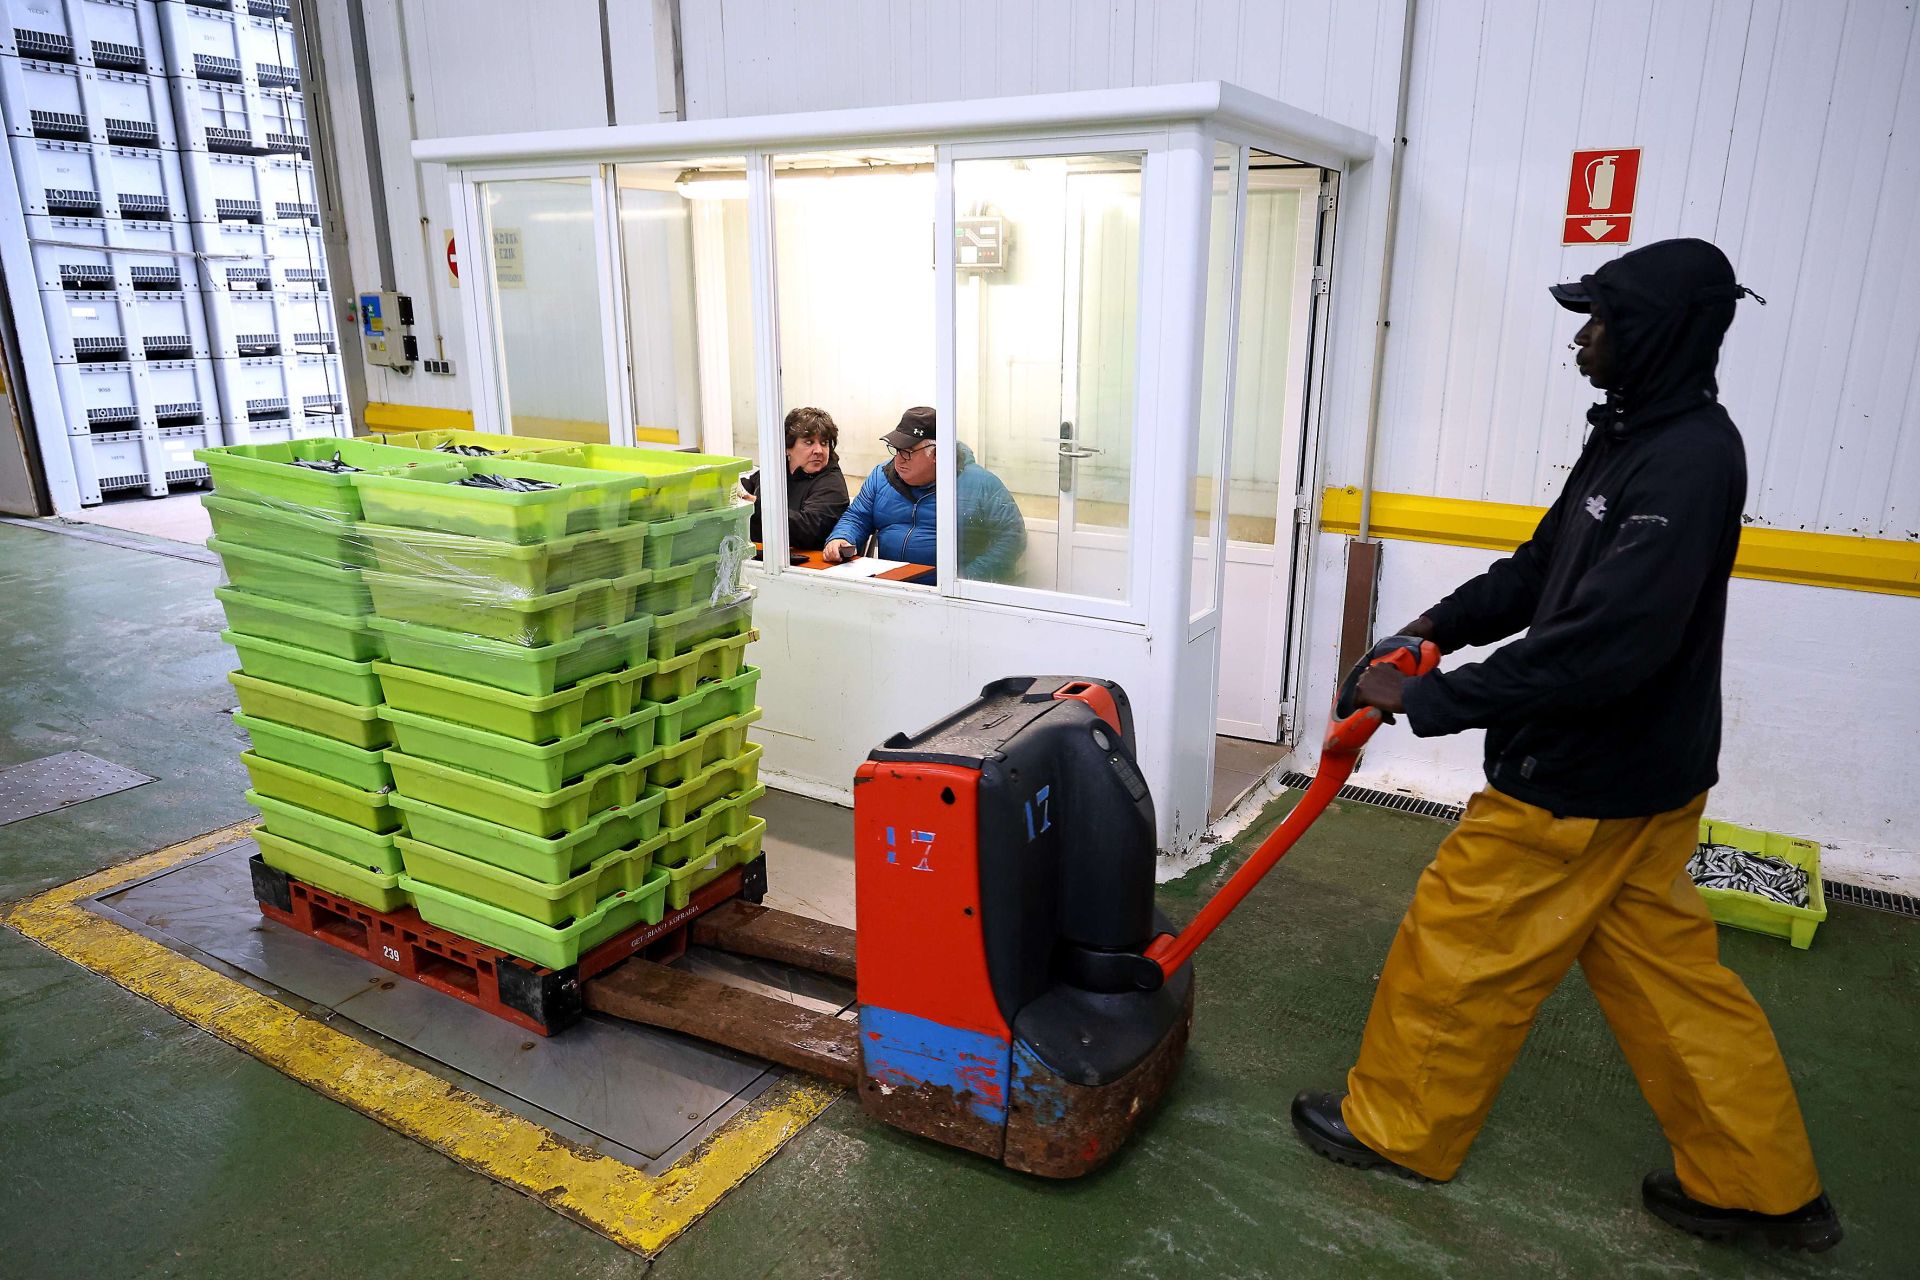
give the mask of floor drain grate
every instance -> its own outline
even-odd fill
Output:
[[[1910,895],[1825,879],[1823,886],[1825,900],[1830,905],[1837,903],[1920,919],[1920,900]],[[1456,822],[1464,815],[1463,807],[1347,784],[1337,794],[1337,798]],[[1290,771],[1281,775],[1280,782],[1289,787],[1303,789],[1312,784],[1313,775]]]

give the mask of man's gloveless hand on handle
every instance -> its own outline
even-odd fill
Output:
[[[1362,705],[1373,706],[1391,715],[1404,712],[1403,687],[1408,677],[1397,667],[1389,663],[1381,663],[1368,669],[1361,677],[1356,687],[1355,700]],[[1434,625],[1429,617],[1423,615],[1393,633],[1432,641]]]

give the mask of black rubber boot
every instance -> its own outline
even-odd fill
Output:
[[[1351,1132],[1343,1118],[1341,1107],[1345,1093],[1302,1091],[1293,1101],[1291,1109],[1292,1121],[1301,1139],[1312,1151],[1336,1163],[1360,1169],[1385,1169],[1416,1181],[1431,1181],[1366,1146]]]
[[[1837,1215],[1825,1193],[1790,1213],[1766,1214],[1751,1210],[1720,1208],[1691,1198],[1682,1188],[1674,1173],[1661,1171],[1648,1174],[1643,1183],[1643,1204],[1654,1216],[1687,1232],[1709,1240],[1727,1242],[1752,1240],[1770,1247],[1821,1252],[1838,1244],[1844,1235]]]

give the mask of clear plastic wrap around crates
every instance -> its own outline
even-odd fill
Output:
[[[107,145],[173,149],[179,145],[169,83],[163,78],[105,68],[85,68],[45,61],[0,57],[0,103],[4,103],[8,131],[12,136]]]
[[[235,2],[230,9],[170,0],[160,0],[158,7],[166,58],[167,74],[176,78],[234,82],[298,84],[298,59],[287,4]]]
[[[55,141],[37,138],[9,138],[25,213],[29,216],[93,218],[113,217],[141,221],[184,221],[187,213],[183,180],[176,151]]]
[[[222,414],[211,362],[204,360],[159,361],[135,360],[111,363],[55,365],[66,416],[68,432],[75,434],[213,425],[217,429]]]
[[[148,0],[3,0],[0,7],[0,54],[152,74],[164,74],[165,64],[159,25],[159,6]]]
[[[289,224],[317,229],[319,212],[311,162],[297,156],[251,156],[189,151],[180,156],[191,218],[199,222],[263,226]],[[271,247],[260,256],[272,256]]]
[[[41,296],[54,363],[104,363],[139,358],[154,360],[203,359],[211,355],[201,300],[208,295],[195,292],[98,292],[45,290]]]

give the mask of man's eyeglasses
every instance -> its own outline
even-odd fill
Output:
[[[935,446],[935,442],[929,441],[917,445],[911,448],[901,448],[890,443],[885,443],[886,448],[890,455],[896,458],[903,456],[909,456],[920,452],[932,450]]]

